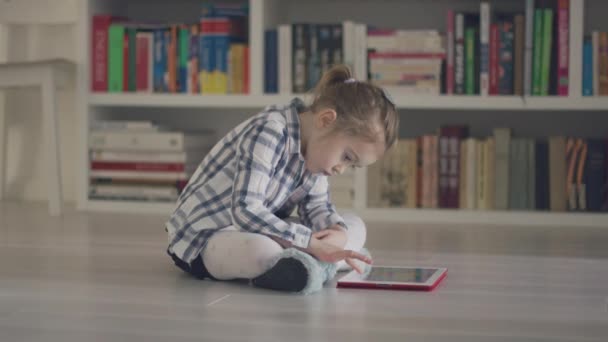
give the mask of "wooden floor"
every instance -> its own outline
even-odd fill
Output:
[[[377,264],[445,266],[449,268],[448,278],[432,293],[336,289],[332,283],[320,293],[308,297],[282,294],[251,288],[244,284],[194,280],[176,269],[165,254],[166,236],[163,228],[164,216],[86,214],[70,210],[61,219],[48,217],[44,204],[0,203],[0,338],[1,342],[150,341],[333,341],[608,341],[608,229],[414,226],[368,224],[370,248]]]

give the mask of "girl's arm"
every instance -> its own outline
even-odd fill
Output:
[[[258,233],[285,240],[298,247],[304,248],[308,247],[312,232],[309,228],[304,225],[285,221],[279,218],[270,211],[265,204],[266,190],[276,165],[285,149],[285,145],[287,141],[287,133],[285,129],[285,125],[277,121],[268,121],[258,125],[252,126],[242,137],[237,148],[237,167],[234,177],[231,212],[233,224],[242,231]]]
[[[298,214],[303,224],[312,228],[316,232],[338,225],[346,229],[347,229],[343,219],[337,212],[334,206],[330,201],[329,196],[329,186],[327,177],[323,176],[319,176],[310,192],[298,206]]]

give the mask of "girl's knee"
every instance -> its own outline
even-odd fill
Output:
[[[366,239],[366,226],[363,220],[359,216],[351,212],[347,212],[342,214],[345,223],[348,229],[348,233],[349,239],[353,238],[359,242],[364,243]]]
[[[266,264],[271,261],[279,254],[283,251],[283,247],[279,245],[276,241],[264,235],[258,234],[249,234],[249,236],[243,241],[243,245],[241,247],[246,255],[249,255],[253,258],[257,260],[261,264]]]

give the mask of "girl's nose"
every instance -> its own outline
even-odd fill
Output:
[[[333,171],[334,173],[339,175],[342,174],[345,168],[344,166],[340,165],[333,167]]]

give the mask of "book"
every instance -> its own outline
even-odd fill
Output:
[[[566,189],[566,141],[564,137],[549,137],[549,167],[550,189],[550,207],[551,211],[565,211],[567,198]]]
[[[143,178],[147,178],[156,179],[160,181],[177,181],[182,180],[187,178],[188,176],[185,172],[161,171],[156,172],[146,171],[118,170],[89,170],[89,176],[93,178],[112,178],[123,179],[127,180]]]
[[[152,92],[153,90],[152,72],[153,68],[153,34],[150,32],[137,32],[136,37],[136,61],[135,65],[136,71],[135,70],[136,80],[136,90],[139,92]]]
[[[199,53],[200,49],[199,45],[200,41],[199,26],[195,24],[190,26],[189,43],[188,53],[187,70],[187,79],[186,92],[190,94],[196,94],[200,93],[199,70],[200,61],[199,58]]]
[[[528,209],[527,198],[528,200],[528,184],[527,180],[528,172],[528,163],[527,142],[522,138],[511,139],[510,152],[510,168],[509,173],[510,177],[509,184],[509,208],[513,210],[523,210]]]
[[[507,210],[509,207],[509,201],[510,177],[509,173],[510,159],[510,153],[511,131],[509,128],[498,128],[494,130],[493,135],[495,143],[495,184],[494,182],[495,194],[494,202],[496,210]]]
[[[585,183],[585,179],[584,174],[586,166],[588,150],[588,143],[583,140],[578,163],[576,181],[576,185],[578,204],[578,208],[582,211],[587,211],[587,184]]]
[[[455,24],[455,15],[454,11],[450,9],[447,14],[446,33],[447,56],[446,61],[446,76],[445,80],[446,84],[446,94],[450,95],[454,94],[454,75],[455,53],[455,38],[454,34]]]
[[[604,96],[608,95],[608,32],[600,32],[599,35],[599,65],[598,72],[595,74],[598,75],[599,81],[599,90],[598,95]]]
[[[537,140],[535,146],[536,150],[535,151],[535,181],[536,191],[535,189],[536,199],[535,208],[538,210],[549,210],[550,206],[550,196],[549,173],[549,148],[546,140]]]
[[[479,54],[480,62],[480,94],[483,96],[488,96],[490,87],[489,81],[490,65],[490,25],[491,11],[489,2],[480,2],[480,25],[479,30],[480,50]]]
[[[543,24],[542,33],[541,67],[540,84],[540,95],[545,96],[549,95],[550,70],[552,70],[551,63],[552,59],[553,33],[553,21],[554,13],[553,9],[547,8],[543,10],[542,26]]]
[[[478,208],[477,200],[478,194],[477,196],[478,170],[477,166],[479,163],[478,156],[478,152],[480,144],[478,140],[474,138],[468,138],[465,140],[466,146],[466,150],[467,154],[466,161],[466,171],[467,175],[465,183],[466,183],[466,203],[465,208],[472,210]]]
[[[292,40],[293,44],[292,49],[292,80],[293,86],[292,91],[295,93],[304,93],[308,90],[307,83],[307,60],[309,57],[310,50],[309,39],[309,33],[310,25],[306,24],[292,24]]]
[[[491,137],[486,140],[484,147],[485,149],[485,156],[484,175],[485,179],[483,183],[484,183],[484,190],[485,192],[483,196],[485,203],[485,210],[495,210],[495,186],[496,181],[495,170],[495,141],[493,137]]]
[[[479,43],[477,38],[479,27],[479,15],[470,14],[465,17],[465,29],[464,33],[465,37],[465,94],[470,95],[479,94],[479,77],[475,77],[479,74],[479,68],[480,64],[479,57]]]
[[[600,80],[601,76],[600,61],[600,32],[594,31],[592,34],[593,61],[592,73],[593,75],[593,95],[597,96],[601,95],[600,90]]]
[[[514,88],[514,37],[514,28],[513,17],[504,15],[499,23],[499,42],[500,40],[498,59],[499,66],[498,79],[498,93],[502,95],[512,95]]]
[[[264,91],[269,94],[278,93],[278,70],[279,66],[278,45],[278,31],[275,29],[265,30],[265,55],[264,72],[265,76]]]
[[[98,15],[94,15],[92,20],[91,41],[91,90],[97,92],[103,92],[108,91],[108,79],[109,73],[108,69],[109,49],[109,28],[112,23],[115,23],[121,20],[121,18],[105,14]]]
[[[91,162],[120,162],[143,163],[172,163],[183,164],[190,163],[193,161],[198,162],[203,159],[203,155],[198,155],[193,152],[159,152],[155,151],[145,152],[140,152],[124,150],[91,150],[89,154]]]
[[[594,96],[594,76],[595,78],[593,67],[594,66],[593,59],[593,47],[591,37],[587,36],[584,38],[583,49],[583,56],[582,77],[583,81],[582,88],[583,96]]]
[[[534,11],[534,30],[533,51],[532,84],[532,95],[538,96],[542,93],[541,89],[541,85],[543,56],[542,52],[543,50],[543,19],[544,17],[542,8],[535,8]]]
[[[125,28],[123,24],[110,24],[108,31],[108,92],[122,92],[124,88],[124,50]]]
[[[570,24],[569,20],[570,6],[570,0],[558,0],[557,29],[557,77],[557,95],[562,96],[568,96],[569,90],[569,56],[570,52],[569,41],[569,28]]]
[[[92,131],[90,135],[89,146],[92,149],[127,150],[150,151],[182,151],[196,149],[208,149],[215,143],[213,134],[189,134],[181,132],[126,132],[122,131],[116,132]]]
[[[534,53],[534,40],[536,36],[535,15],[534,0],[526,0],[525,7],[525,31],[524,54],[523,77],[524,95],[529,96],[533,94],[533,87],[534,79],[533,77],[535,68],[533,61],[535,62]]]
[[[524,83],[525,75],[524,77],[525,64],[524,66],[525,58],[525,19],[523,15],[515,15],[514,20],[514,29],[515,33],[514,40],[514,44],[515,48],[514,53],[514,65],[513,84],[514,82],[513,90],[513,94],[519,96],[524,96]]]
[[[454,36],[455,41],[454,46],[454,93],[460,95],[465,94],[465,55],[464,32],[464,13],[457,13],[455,16],[455,32]]]
[[[279,41],[278,45],[279,55],[279,90],[281,94],[288,94],[292,93],[292,49],[293,51],[292,42],[292,29],[291,25],[280,25],[278,31],[278,37]]]
[[[531,210],[535,210],[537,201],[536,186],[536,141],[533,139],[526,139],[527,155],[528,158],[527,163],[527,173],[526,177],[527,185],[527,209]]]
[[[488,205],[487,198],[488,192],[487,188],[488,184],[488,177],[487,173],[488,169],[487,164],[487,154],[488,150],[487,146],[488,140],[482,140],[477,142],[476,154],[477,154],[476,160],[477,162],[476,168],[477,180],[476,178],[477,185],[476,189],[477,193],[476,197],[477,205],[477,209],[484,210],[488,209]]]
[[[489,60],[490,65],[489,76],[489,95],[499,95],[499,77],[500,72],[499,65],[500,43],[500,33],[498,24],[492,23],[490,26],[490,46],[489,51],[490,55]]]

